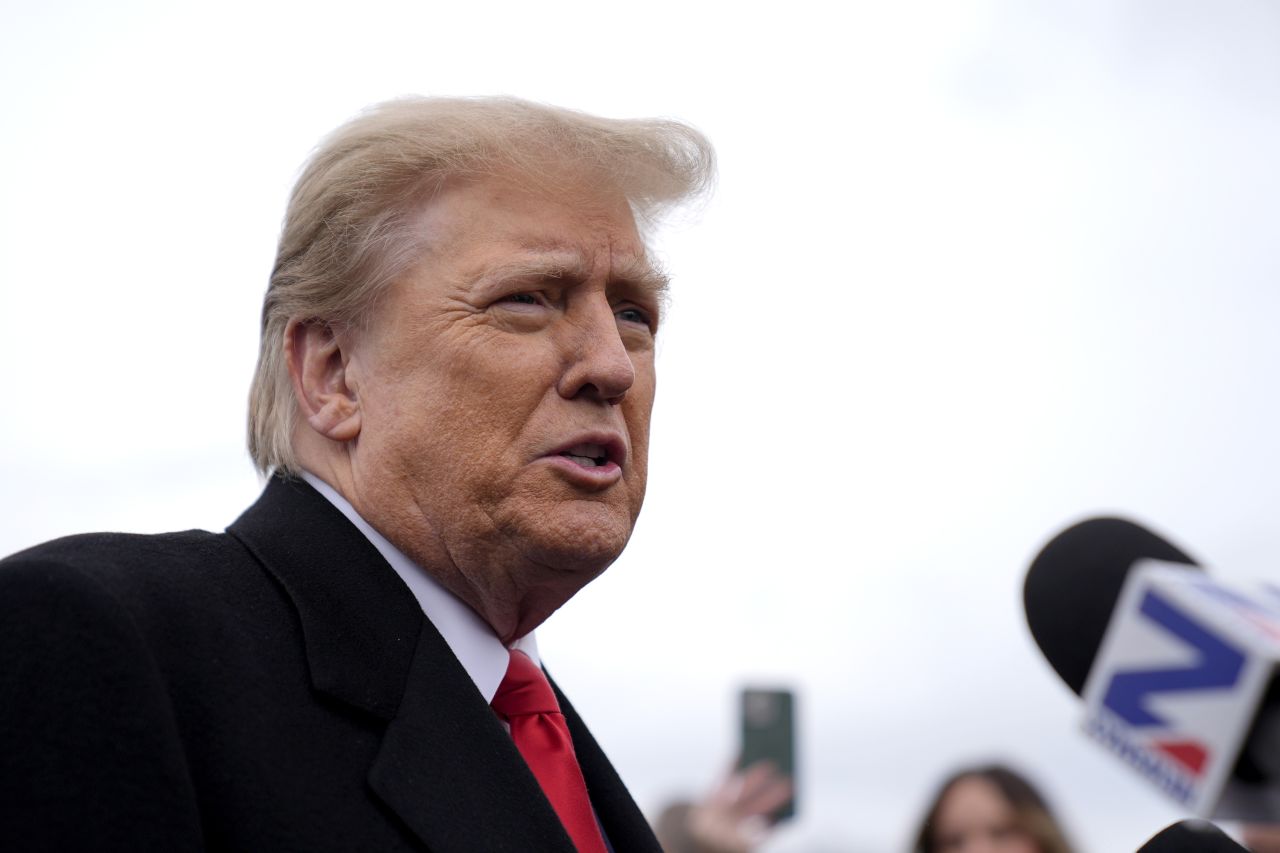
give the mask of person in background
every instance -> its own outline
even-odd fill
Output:
[[[665,807],[655,822],[655,832],[665,853],[752,853],[769,837],[773,826],[768,816],[789,800],[792,794],[792,781],[767,762],[761,762],[744,769],[731,770],[703,799],[695,801],[676,801]]]
[[[1002,764],[991,764],[959,770],[942,783],[927,810],[912,847],[913,853],[1072,853],[1072,847],[1043,797],[1027,779]]]

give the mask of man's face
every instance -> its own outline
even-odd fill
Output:
[[[654,349],[662,282],[649,268],[629,210],[623,199],[583,190],[553,197],[525,190],[497,178],[448,187],[424,209],[420,222],[433,248],[378,304],[367,327],[352,331],[347,375],[361,410],[361,429],[350,450],[357,494],[356,509],[399,547],[476,606],[464,585],[490,596],[521,597],[531,585],[562,601],[615,560],[630,536],[645,493],[649,423],[655,388]]]

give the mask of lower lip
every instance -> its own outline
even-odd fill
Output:
[[[612,485],[620,480],[622,475],[622,469],[614,461],[609,461],[602,465],[594,467],[584,467],[566,456],[558,455],[543,457],[544,461],[562,473],[574,483],[589,487],[602,488]]]

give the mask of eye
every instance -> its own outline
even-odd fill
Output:
[[[650,315],[640,309],[633,307],[627,307],[614,312],[617,319],[626,323],[632,323],[652,327]]]
[[[530,305],[539,305],[539,299],[535,294],[526,292],[509,294],[502,298],[500,302]]]

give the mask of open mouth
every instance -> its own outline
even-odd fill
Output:
[[[569,459],[582,467],[589,468],[602,467],[610,461],[610,455],[607,448],[600,444],[582,443],[562,451],[559,455]]]

